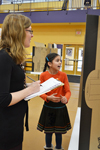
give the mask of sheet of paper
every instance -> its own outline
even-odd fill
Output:
[[[53,78],[51,78],[47,80],[41,84],[43,86],[40,86],[40,91],[31,95],[30,95],[23,100],[28,100],[34,97],[39,96],[52,90],[60,86],[63,86],[65,84],[63,83],[62,82],[57,80]]]

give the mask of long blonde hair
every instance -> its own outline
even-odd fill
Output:
[[[26,56],[26,53],[24,45],[24,41],[26,36],[25,31],[26,28],[30,27],[31,23],[31,20],[27,17],[23,15],[19,14],[10,14],[6,16],[3,22],[1,35],[0,48],[1,49],[5,49],[13,59],[17,65],[18,64],[19,64],[23,62]]]

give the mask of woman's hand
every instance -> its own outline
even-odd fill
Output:
[[[39,91],[40,89],[40,81],[35,81],[37,82],[33,82],[26,88],[25,88],[22,90],[15,92],[11,93],[12,97],[11,103],[7,106],[9,106],[13,105],[24,99],[26,97],[30,95]]]
[[[60,102],[61,98],[59,97],[54,96],[58,94],[56,93],[55,93],[49,96],[47,96],[47,100],[57,103]]]
[[[30,86],[32,84],[30,83],[26,83],[26,87]]]
[[[68,102],[66,97],[61,95],[60,94],[61,101],[63,104],[67,104]]]
[[[35,93],[39,91],[40,91],[40,81],[35,81],[37,82],[33,82],[27,87],[30,88],[31,92],[31,94]]]

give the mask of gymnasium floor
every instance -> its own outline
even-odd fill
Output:
[[[28,132],[24,130],[24,135],[23,146],[23,150],[44,150],[43,146],[45,145],[45,135],[44,133],[39,131],[36,129],[37,127],[38,120],[41,112],[44,101],[39,97],[37,97],[32,99],[28,102],[29,104],[29,132]],[[72,129],[67,132],[67,134],[63,134],[62,139],[62,147],[65,149],[63,150],[68,150],[68,148],[72,132],[74,124],[75,119],[78,106],[79,89],[80,84],[79,83],[75,83],[69,82],[71,91],[71,97],[67,105],[68,110],[72,127]],[[37,75],[28,75],[35,80],[37,80],[38,79]],[[55,137],[53,134],[52,144],[55,146]],[[26,77],[26,82],[29,83],[31,83],[31,80],[27,78]]]

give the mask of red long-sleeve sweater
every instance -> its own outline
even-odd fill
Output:
[[[66,97],[67,98],[67,102],[68,101],[71,95],[71,93],[68,80],[66,73],[60,71],[59,70],[57,74],[53,75],[51,74],[47,71],[46,71],[42,73],[41,72],[40,79],[41,83],[42,83],[52,77],[59,80],[64,83],[64,86],[59,87],[47,93],[40,96],[40,97],[46,101],[47,102],[48,102],[47,97],[48,96],[52,95],[53,93],[57,93],[57,95],[55,96],[59,97],[61,95]]]

